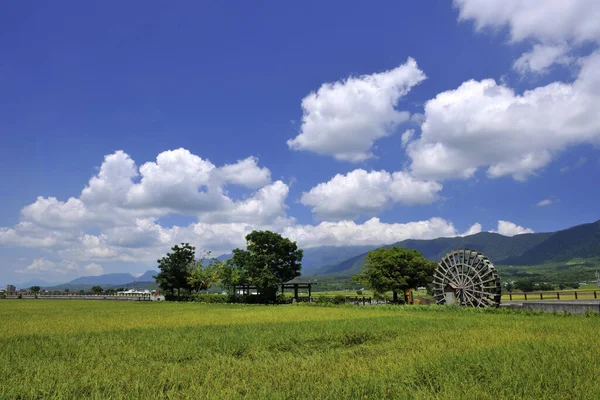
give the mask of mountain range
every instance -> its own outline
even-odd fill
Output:
[[[484,232],[463,237],[443,238],[428,240],[406,240],[384,247],[397,246],[418,250],[427,258],[433,261],[438,261],[446,254],[454,249],[465,248],[475,249],[489,258],[495,265],[504,266],[526,266],[565,262],[578,258],[583,259],[600,258],[600,220],[593,223],[580,225],[556,232],[524,234],[508,237],[496,233]],[[346,275],[355,275],[365,263],[366,252],[337,264],[325,266],[316,271],[314,275],[327,275],[331,274]]]

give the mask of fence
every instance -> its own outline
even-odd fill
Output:
[[[503,300],[544,300],[587,300],[598,299],[598,291],[587,290],[587,291],[581,290],[583,291],[555,291],[533,292],[514,293],[504,294],[502,297]]]
[[[33,294],[11,294],[6,296],[7,299],[39,299],[79,300],[108,300],[131,301],[151,301],[156,299],[156,296],[147,295],[147,294],[131,296],[117,295],[85,295],[73,294],[51,295],[38,294],[37,296]]]

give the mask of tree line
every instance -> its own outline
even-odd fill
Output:
[[[272,231],[254,231],[246,236],[246,250],[234,248],[232,257],[224,262],[210,257],[210,252],[200,250],[200,256],[196,257],[196,248],[188,243],[183,243],[173,246],[170,252],[157,261],[160,272],[154,277],[161,289],[165,291],[169,300],[181,300],[192,294],[209,289],[217,283],[231,295],[238,294],[239,289],[250,286],[256,288],[259,301],[266,303],[276,302],[279,288],[282,284],[300,276],[303,252],[296,243]],[[418,251],[395,246],[387,248],[380,248],[369,252],[362,272],[352,279],[380,294],[392,291],[394,302],[400,302],[399,293],[431,283],[436,264],[428,260]]]

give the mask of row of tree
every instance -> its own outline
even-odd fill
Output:
[[[276,233],[269,231],[254,231],[246,236],[246,251],[238,248],[233,250],[233,257],[225,262],[210,257],[210,252],[202,251],[200,257],[196,258],[195,247],[186,242],[172,247],[172,252],[157,261],[160,272],[154,277],[162,290],[166,291],[170,295],[181,299],[181,294],[193,293],[208,289],[218,283],[232,294],[236,294],[236,289],[245,286],[254,286],[265,302],[271,302],[275,301],[278,289],[282,284],[300,275],[303,252],[296,243]]]
[[[509,292],[513,292],[515,290],[519,290],[523,292],[542,291],[549,291],[556,290],[557,286],[559,290],[569,289],[577,289],[580,287],[579,283],[575,282],[560,283],[557,285],[551,283],[543,282],[539,283],[535,283],[530,280],[521,279],[523,280],[517,280],[513,282],[509,282],[505,285],[505,289]]]
[[[210,257],[210,252],[202,251],[200,257],[196,257],[195,247],[187,243],[173,246],[170,253],[157,261],[160,272],[154,277],[162,290],[166,291],[168,295],[180,299],[182,294],[195,293],[208,289],[217,283],[231,294],[235,294],[237,289],[249,286],[255,287],[262,301],[269,303],[275,301],[278,290],[282,284],[300,275],[303,252],[296,243],[270,231],[254,231],[246,236],[246,250],[235,248],[232,256],[226,263]],[[417,251],[394,246],[387,248],[380,248],[369,252],[362,272],[353,279],[378,293],[393,292],[394,302],[398,302],[398,293],[431,283],[436,264],[428,260]]]

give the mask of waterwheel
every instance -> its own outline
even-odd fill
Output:
[[[457,304],[462,306],[479,307],[499,307],[501,298],[501,290],[500,279],[492,263],[482,254],[476,251],[467,249],[460,249],[452,252],[443,257],[434,273],[433,286],[433,292],[437,304]]]

